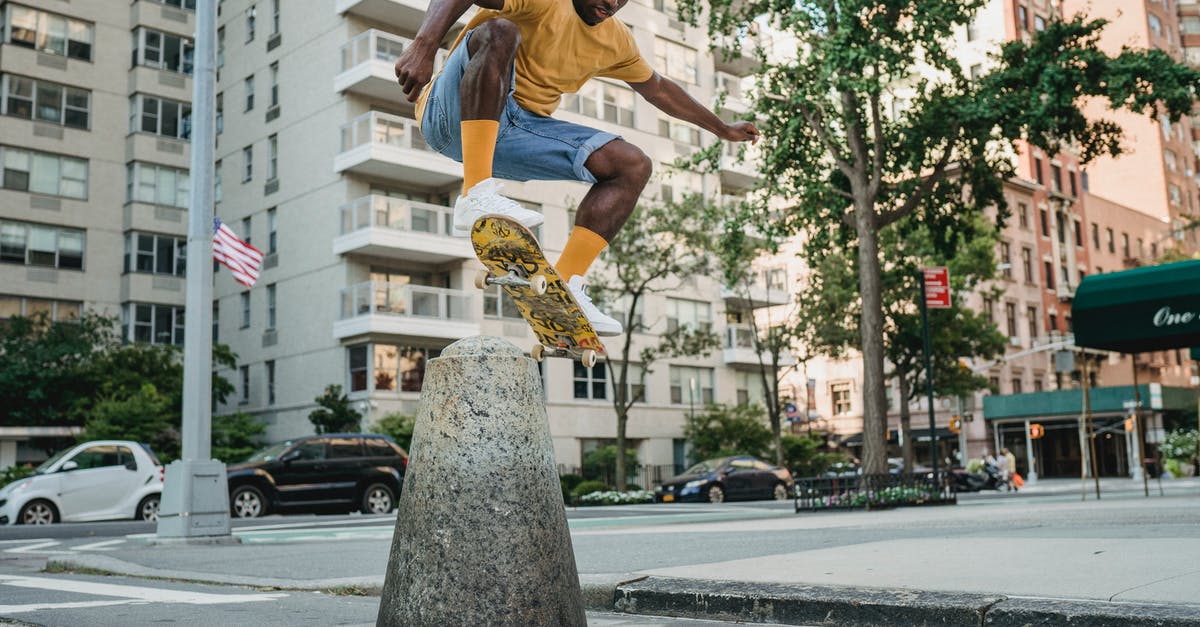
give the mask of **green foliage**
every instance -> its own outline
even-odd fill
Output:
[[[309,417],[318,434],[328,433],[357,432],[360,428],[362,415],[351,407],[351,403],[347,395],[343,393],[340,385],[330,384],[325,389],[324,394],[313,399],[322,408],[311,411]]]
[[[653,492],[632,488],[626,491],[598,491],[581,496],[578,501],[579,505],[617,505],[651,503],[655,500]]]
[[[764,411],[760,405],[735,405],[713,404],[708,406],[685,425],[685,437],[691,442],[693,462],[732,455],[751,455],[762,458],[771,451],[772,433],[765,421]]]
[[[1196,429],[1177,429],[1168,433],[1159,448],[1160,454],[1167,459],[1172,459],[1182,463],[1187,463],[1198,455],[1197,440],[1200,434]]]
[[[582,472],[584,477],[592,479],[615,480],[617,476],[617,447],[614,443],[596,449],[588,453],[583,459]],[[631,449],[626,449],[625,454],[626,481],[635,475],[638,463],[637,452]]]
[[[380,418],[371,428],[371,432],[383,434],[389,436],[406,451],[410,448],[415,422],[415,417],[392,412]]]
[[[602,492],[612,490],[611,486],[601,481],[583,481],[577,485],[572,489],[571,494],[576,500],[586,495],[596,492]]]
[[[585,479],[582,476],[568,473],[560,476],[560,485],[563,495],[564,503],[571,504],[571,491]]]
[[[14,465],[0,470],[0,489],[11,483],[31,475],[33,471],[33,467],[29,465],[21,466]]]
[[[814,477],[819,476],[837,463],[846,461],[846,456],[842,454],[821,452],[820,448],[825,444],[823,438],[812,435],[785,435],[781,437],[783,453],[784,466],[800,477]]]
[[[251,416],[242,412],[237,412],[233,414],[213,417],[211,446],[213,458],[229,464],[241,462],[263,446],[261,437],[265,431],[265,425]]]
[[[92,440],[109,439],[129,440],[149,444],[164,464],[179,457],[181,444],[180,431],[180,415],[174,406],[174,400],[171,395],[161,393],[152,383],[144,383],[136,392],[106,397],[95,404],[82,434],[78,436],[80,442]]]

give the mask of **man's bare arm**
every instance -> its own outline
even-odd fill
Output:
[[[745,121],[727,124],[692,97],[679,85],[655,72],[650,79],[642,83],[629,83],[634,90],[657,108],[671,116],[694,124],[711,132],[718,137],[730,141],[757,141],[759,133],[753,124]]]
[[[467,10],[473,3],[484,8],[500,10],[504,7],[504,0],[432,0],[416,37],[411,45],[401,54],[395,65],[395,72],[399,83],[410,102],[415,102],[422,88],[432,78],[434,61],[440,43],[452,26]]]

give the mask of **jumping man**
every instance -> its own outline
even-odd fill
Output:
[[[598,335],[620,335],[622,324],[599,310],[586,295],[584,277],[587,270],[627,220],[650,176],[653,162],[641,150],[614,134],[551,118],[563,93],[575,93],[593,76],[623,80],[661,111],[705,129],[728,141],[757,141],[758,131],[750,122],[725,123],[676,84],[658,74],[641,55],[627,25],[611,18],[629,0],[475,0],[481,9],[457,39],[442,71],[434,78],[433,68],[440,41],[472,4],[471,0],[432,0],[417,37],[396,62],[395,73],[409,101],[416,101],[416,116],[428,146],[464,164],[464,185],[454,207],[454,234],[466,236],[477,218],[488,213],[504,214],[532,228],[542,223],[544,216],[498,194],[502,184],[491,176],[514,180],[575,180],[593,184],[577,208],[575,224],[556,266]]]

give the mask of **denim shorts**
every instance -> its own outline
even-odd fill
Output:
[[[536,114],[525,110],[514,100],[515,66],[513,70],[514,82],[510,87],[504,111],[501,115],[493,163],[493,176],[516,181],[539,180],[573,180],[593,183],[597,180],[584,165],[589,156],[598,148],[620,137],[614,134]],[[445,66],[430,88],[420,127],[427,144],[436,151],[459,162],[462,158],[460,125],[461,121],[460,83],[469,58],[468,43],[473,31],[469,31],[447,60]]]

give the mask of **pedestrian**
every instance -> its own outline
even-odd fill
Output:
[[[1007,447],[1001,449],[1001,456],[1004,460],[1005,472],[1005,480],[1007,485],[1010,490],[1015,491],[1018,489],[1014,481],[1014,475],[1016,472],[1016,457]]]
[[[563,94],[577,92],[591,77],[604,77],[624,81],[659,110],[702,128],[727,141],[757,141],[760,132],[749,122],[726,123],[675,83],[659,75],[642,56],[629,28],[621,21],[609,19],[629,0],[477,0],[480,9],[456,40],[441,72],[433,74],[434,61],[441,39],[473,3],[469,0],[432,0],[417,35],[395,63],[395,74],[409,102],[416,102],[416,117],[428,146],[464,165],[463,188],[454,205],[454,234],[467,236],[474,221],[483,214],[502,213],[531,228],[541,223],[544,216],[500,195],[496,176],[512,180],[578,180],[592,185],[577,207],[575,225],[555,267],[599,335],[619,335],[623,325],[598,309],[586,295],[584,274],[630,216],[651,174],[652,162],[643,151],[614,134],[551,118]]]

